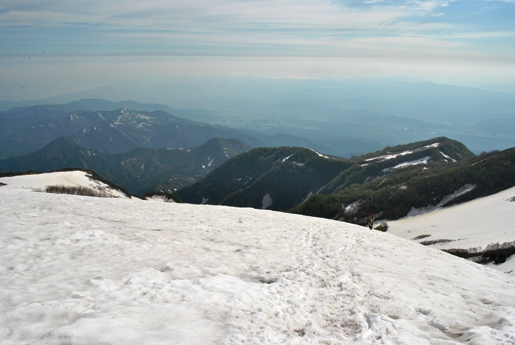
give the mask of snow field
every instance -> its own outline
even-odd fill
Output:
[[[426,241],[451,240],[444,242],[437,243],[431,246],[440,249],[463,248],[461,249],[480,248],[484,249],[490,244],[515,242],[515,188],[511,188],[499,193],[465,203],[435,210],[431,212],[394,221],[388,221],[389,227],[389,232],[405,239],[414,239],[418,236],[425,235],[431,235],[418,241]],[[515,260],[512,255],[504,264],[490,266],[515,277]]]
[[[396,237],[346,223],[261,210],[169,203],[131,199],[112,199],[38,193],[25,189],[11,189],[0,187],[0,310],[0,343],[5,344],[271,344],[515,344],[515,280],[508,275]]]

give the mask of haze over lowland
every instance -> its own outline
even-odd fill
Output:
[[[117,101],[131,99],[135,101],[161,103],[174,108],[202,109],[188,115],[213,123],[242,126],[248,128],[316,137],[327,137],[332,151],[341,154],[358,153],[352,150],[335,150],[335,146],[346,145],[340,138],[358,133],[365,148],[361,153],[391,145],[416,141],[443,135],[462,141],[475,152],[512,147],[514,143],[513,100],[509,95],[484,93],[473,90],[441,88],[437,92],[431,83],[478,88],[490,91],[515,92],[515,37],[514,2],[506,0],[468,2],[443,0],[429,1],[303,1],[279,0],[206,2],[202,0],[142,3],[133,0],[118,4],[93,1],[86,8],[80,3],[69,4],[4,1],[0,7],[0,98],[4,101],[40,100],[57,103],[93,97]],[[389,116],[420,120],[391,125],[396,119]],[[425,84],[405,84],[398,81],[425,82]]]

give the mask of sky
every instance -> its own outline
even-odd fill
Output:
[[[362,226],[331,220],[256,209],[170,203],[134,198],[98,198],[35,192],[31,188],[43,188],[48,184],[99,187],[81,172],[68,171],[64,173],[2,177],[0,191],[0,288],[0,343],[5,344],[150,344],[337,344],[384,345],[476,344],[487,345],[512,344],[515,333],[515,278],[507,274],[407,240],[388,232],[371,231]],[[502,199],[514,197],[515,189],[509,189],[503,196],[481,202],[487,214],[491,206],[504,208],[503,223],[510,229],[515,222],[514,203]],[[489,224],[477,214],[477,207],[460,211],[475,229]],[[498,225],[498,218],[490,217],[491,241],[510,238]],[[447,224],[440,215],[426,233],[442,235]],[[460,229],[461,236],[475,237],[480,231],[465,232]],[[451,213],[445,216],[448,220],[459,218]]]
[[[515,84],[515,0],[371,0],[365,1],[343,0],[232,0],[70,1],[61,0],[39,1],[4,0],[0,5],[0,90],[4,99],[19,99],[50,96],[118,83],[144,79],[148,82],[178,76],[254,76],[268,78],[316,78],[409,77],[456,85],[475,86]]]

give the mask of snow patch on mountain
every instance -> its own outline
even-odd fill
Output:
[[[315,153],[320,157],[327,159],[329,159],[329,157],[318,152],[312,149],[308,149]]]
[[[377,161],[377,160],[380,162],[393,159],[398,157],[408,155],[417,152],[425,150],[429,148],[433,148],[437,147],[441,144],[439,143],[436,143],[428,145],[422,147],[415,150],[408,150],[398,153],[391,154],[379,156],[371,158],[365,160],[366,162]]]
[[[313,194],[313,193],[311,190],[306,197],[301,201],[301,204],[304,204]]]
[[[273,201],[273,200],[270,195],[270,193],[268,193],[263,197],[262,201],[262,205],[261,209],[267,209],[272,205]]]
[[[440,150],[441,155],[447,159],[452,161],[453,162],[457,162],[457,160],[452,158],[453,157],[451,157],[447,155],[441,151]]]
[[[284,163],[290,158],[294,155],[292,154],[288,156],[283,158],[281,161],[283,162],[281,163]]]
[[[428,164],[429,159],[431,159],[431,157],[430,156],[426,156],[424,157],[416,160],[404,162],[397,165],[393,167],[387,168],[382,170],[381,172],[388,172],[397,169],[401,169],[410,166],[418,165],[423,164]]]
[[[434,211],[439,209],[458,197],[471,191],[475,189],[476,186],[471,184],[467,184],[462,187],[454,192],[442,198],[442,200],[435,206],[431,205],[421,208],[412,208],[408,213],[407,217],[411,217]]]
[[[347,215],[351,215],[357,213],[362,202],[362,200],[358,200],[344,207],[344,214]]]

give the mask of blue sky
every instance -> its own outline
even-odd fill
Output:
[[[515,83],[515,0],[455,0],[371,0],[365,1],[343,0],[243,0],[162,0],[134,1],[3,0],[0,5],[0,90],[9,98],[38,97],[96,87],[130,78],[147,78],[180,75],[254,75],[262,77],[317,78],[376,77],[395,76],[420,78],[442,83],[474,86]],[[33,86],[24,88],[24,94],[17,92],[24,84]]]

